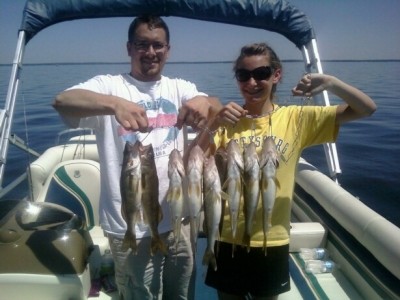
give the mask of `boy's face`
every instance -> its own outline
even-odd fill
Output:
[[[137,29],[135,33],[135,37],[133,41],[127,43],[127,48],[128,54],[131,58],[131,75],[136,79],[143,81],[155,81],[161,79],[161,73],[168,57],[170,47],[167,42],[165,30],[161,28],[157,28],[149,29],[147,24],[141,24]]]

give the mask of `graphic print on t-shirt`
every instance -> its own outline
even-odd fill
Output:
[[[136,103],[142,106],[146,111],[147,116],[149,124],[153,131],[158,129],[169,130],[164,139],[157,148],[165,148],[167,144],[173,143],[176,138],[178,134],[178,130],[175,126],[177,121],[177,117],[178,111],[176,105],[167,99],[163,98],[160,98],[156,100],[142,100]],[[141,140],[146,137],[147,133],[141,133],[125,130],[120,124],[118,127],[118,135],[122,138],[124,142],[129,141],[127,142],[134,143],[138,138]],[[158,153],[157,149],[155,148],[155,153]]]

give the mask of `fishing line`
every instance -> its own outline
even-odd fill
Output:
[[[24,81],[22,81],[22,89],[21,87],[22,93],[22,98],[23,106],[22,104],[23,110],[24,121],[25,131],[25,138],[26,142],[25,143],[28,150],[30,148],[29,143],[29,137],[27,121],[26,106],[25,98],[24,85]],[[34,202],[33,195],[33,186],[31,172],[31,164],[32,162],[30,157],[29,152],[26,152],[28,163],[28,184],[30,188],[29,189],[29,199]]]
[[[248,114],[244,116],[245,118],[252,119],[253,121],[251,125],[251,132],[254,137],[255,135],[256,128],[255,126],[254,119],[262,118],[268,116],[269,116],[269,136],[272,136],[272,122],[271,115],[276,112],[279,108],[274,106],[276,105],[272,104],[273,108],[272,110],[263,114],[257,115],[250,115]]]
[[[204,132],[205,131],[209,136],[209,140],[210,144],[214,144],[214,136],[217,131],[218,131],[218,127],[216,130],[211,130],[207,127],[209,126],[205,126],[203,127],[198,127],[200,130]]]
[[[294,151],[297,146],[298,145],[303,123],[303,110],[304,106],[312,105],[314,101],[313,102],[313,97],[307,96],[309,97],[301,97],[300,100],[300,109],[299,116],[297,124],[297,129],[295,134],[294,141],[291,147],[291,151],[289,153],[286,158],[282,156],[282,161],[286,163],[290,160],[293,155]],[[291,98],[293,99],[294,97],[292,94]]]

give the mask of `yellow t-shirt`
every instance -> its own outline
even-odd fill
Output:
[[[260,153],[263,139],[271,134],[274,139],[280,156],[280,164],[276,172],[277,186],[276,197],[271,220],[272,225],[267,237],[267,246],[281,246],[289,243],[289,233],[292,195],[294,188],[296,167],[302,151],[306,147],[336,140],[339,126],[335,126],[336,106],[325,107],[321,106],[283,106],[276,109],[271,115],[257,118],[242,118],[234,127],[230,126],[219,128],[214,139],[216,147],[222,146],[226,147],[229,141],[233,139],[237,141],[243,150],[243,145],[248,144],[252,141],[256,144],[257,152]],[[221,241],[238,244],[242,244],[244,230],[243,197],[242,195],[236,238],[233,242],[231,230],[228,206],[225,211],[221,236]],[[252,230],[251,247],[263,247],[262,202],[260,198]]]

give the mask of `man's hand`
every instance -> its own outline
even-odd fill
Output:
[[[146,112],[143,107],[132,102],[125,100],[121,98],[116,103],[114,108],[115,116],[116,120],[127,130],[133,131],[148,132],[150,130]]]
[[[204,129],[207,125],[209,119],[214,117],[219,110],[220,110],[222,106],[218,100],[219,99],[203,96],[196,96],[183,104],[179,111],[176,127],[180,130],[184,124],[190,126],[195,130]]]

